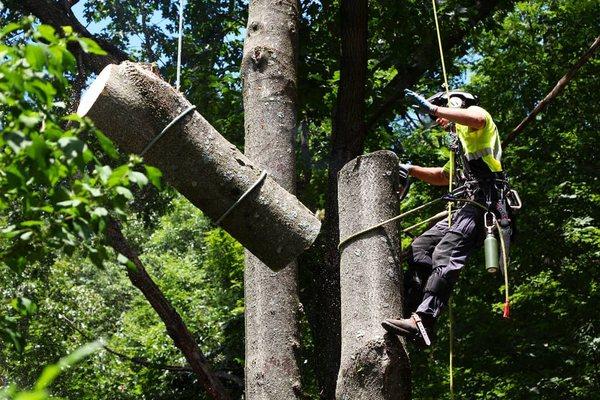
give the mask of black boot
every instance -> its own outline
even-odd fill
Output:
[[[430,346],[435,337],[433,326],[433,319],[425,317],[423,318],[414,312],[409,318],[403,319],[387,319],[382,322],[383,328],[387,331],[394,334],[405,337],[416,345],[421,348],[425,348]]]
[[[403,308],[404,312],[404,317],[409,318],[411,314],[415,312],[423,299],[423,289],[431,273],[431,266],[419,264],[410,265],[409,263],[409,268],[404,273],[404,289],[405,291]]]

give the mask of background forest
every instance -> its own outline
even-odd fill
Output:
[[[97,72],[94,59],[109,57],[154,63],[164,79],[174,84],[176,71],[178,0],[0,1],[0,147],[0,334],[0,398],[33,399],[52,382],[48,394],[66,399],[210,399],[140,287],[152,279],[179,315],[215,375],[236,399],[244,394],[244,248],[160,179],[159,170],[144,165],[140,158],[121,153],[87,121],[73,116],[81,93]],[[525,206],[518,216],[518,238],[511,252],[511,319],[502,319],[503,280],[486,272],[481,253],[471,259],[453,295],[455,397],[463,399],[597,399],[600,392],[600,264],[598,151],[600,120],[600,59],[595,55],[578,72],[563,92],[503,150],[503,163]],[[441,69],[430,2],[415,1],[369,1],[363,78],[350,75],[361,87],[350,93],[342,70],[362,55],[343,51],[351,39],[344,33],[344,18],[353,18],[346,0],[327,2],[300,0],[296,153],[297,196],[315,213],[328,215],[331,172],[343,158],[382,149],[394,150],[402,161],[427,166],[443,165],[448,157],[444,131],[422,129],[402,100],[404,87],[429,95],[441,90]],[[475,92],[496,122],[503,138],[524,118],[589,47],[600,32],[600,3],[593,0],[489,1],[449,0],[438,2],[450,86]],[[186,1],[181,91],[219,132],[242,150],[244,145],[241,63],[249,9],[246,0]],[[335,287],[322,264],[332,222],[325,220],[324,238],[298,260],[301,344],[297,354],[303,399],[330,399],[336,375],[335,360],[339,353],[324,332],[340,330],[335,301],[325,307],[322,297],[335,297]],[[448,399],[448,329],[445,315],[436,347],[423,353],[410,346],[414,399]],[[408,209],[441,195],[446,190],[415,182],[401,208]],[[116,231],[125,236],[129,247],[138,254],[144,270],[135,269],[133,257],[115,254],[116,244],[96,233]],[[62,364],[91,353],[55,378],[47,367],[85,344],[95,342]],[[356,113],[339,99],[355,92],[361,106]],[[406,227],[439,211],[433,210],[402,221]],[[80,21],[62,32],[48,25],[68,25],[64,21]],[[18,388],[32,391],[30,397],[10,395]],[[48,157],[61,161],[50,168]]]

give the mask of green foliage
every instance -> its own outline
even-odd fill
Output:
[[[20,323],[25,319],[35,314],[37,310],[37,305],[29,299],[25,297],[18,297],[10,301],[10,307],[9,311],[3,310],[1,319],[0,320],[0,335],[8,342],[12,343],[17,352],[21,352],[24,345],[23,335],[19,328]]]
[[[20,390],[14,385],[10,385],[6,388],[0,391],[0,399],[5,400],[46,400],[57,399],[57,397],[51,396],[48,392],[48,388],[63,371],[73,366],[89,355],[100,349],[103,345],[103,341],[98,341],[83,346],[79,348],[72,353],[60,359],[57,363],[46,366],[37,380],[33,389],[25,391]]]
[[[169,399],[205,398],[191,373],[165,371],[160,365],[185,366],[185,361],[167,333],[164,325],[141,293],[131,285],[123,268],[114,262],[109,262],[102,271],[90,264],[78,251],[71,256],[61,256],[36,276],[26,275],[27,286],[16,287],[8,292],[9,297],[22,290],[41,305],[36,317],[28,322],[26,343],[20,356],[8,347],[0,350],[0,375],[8,376],[21,386],[33,385],[42,367],[66,351],[70,351],[92,337],[105,337],[107,346],[129,357],[143,359],[159,367],[147,366],[104,352],[92,356],[86,364],[64,373],[53,387],[55,393],[68,398]],[[181,197],[177,197],[166,214],[159,219],[158,228],[149,229],[135,217],[126,225],[125,234],[139,250],[146,269],[189,327],[214,370],[242,377],[244,356],[243,335],[243,248],[223,230],[214,227],[194,206]],[[240,394],[242,388],[232,381],[224,381],[234,394]],[[14,278],[0,275],[0,280],[10,288],[14,286]]]
[[[0,55],[0,124],[3,130],[0,181],[0,224],[5,230],[0,249],[6,254],[29,256],[9,262],[21,275],[5,269],[0,272],[4,298],[27,298],[39,307],[33,316],[6,303],[1,315],[22,355],[12,347],[0,348],[0,373],[22,387],[33,387],[43,367],[86,341],[61,315],[92,337],[106,336],[112,349],[159,364],[185,365],[180,353],[172,344],[163,325],[141,294],[131,288],[121,265],[108,261],[100,271],[85,259],[103,247],[98,240],[108,214],[120,215],[131,202],[131,191],[144,196],[150,183],[159,188],[161,172],[132,160],[124,166],[100,164],[80,138],[85,132],[109,156],[117,155],[109,140],[80,119],[65,116],[66,90],[76,62],[64,46],[77,38],[67,29],[59,34],[44,24],[26,34],[20,47],[8,45],[21,25],[6,24]],[[598,57],[589,61],[561,95],[505,150],[503,162],[526,205],[518,220],[519,233],[511,264],[512,319],[501,319],[502,279],[488,275],[477,253],[464,271],[454,294],[456,399],[594,399],[599,391],[600,325],[593,311],[600,306],[598,184],[597,173]],[[597,2],[568,0],[501,2],[498,13],[473,28],[467,25],[475,0],[438,1],[443,37],[465,28],[471,32],[454,54],[446,47],[446,62],[453,86],[465,86],[479,94],[483,106],[491,112],[503,137],[531,110],[595,38],[600,21]],[[124,228],[153,278],[181,314],[216,370],[243,377],[243,255],[241,246],[180,197],[164,192],[159,203],[136,202]],[[247,2],[226,0],[211,2],[187,2],[181,89],[217,129],[240,147],[242,143],[243,121],[239,75]],[[323,2],[302,0],[299,65],[299,133],[305,147],[297,152],[301,200],[313,208],[323,208],[332,123],[340,76],[339,1]],[[380,103],[396,95],[387,84],[398,78],[411,77],[413,66],[437,54],[430,1],[384,1],[369,3],[368,119],[374,116]],[[175,74],[177,1],[84,1],[86,22],[101,23],[101,35],[140,60],[158,62],[162,75],[173,82]],[[56,394],[68,398],[203,398],[193,376],[141,365],[103,352],[89,358],[89,364],[67,371],[52,385]],[[442,165],[447,157],[444,131],[415,129],[414,117],[399,100],[371,128],[365,150],[394,149],[402,160],[428,166]],[[447,320],[441,320],[438,347],[426,353],[411,351],[415,399],[448,399]],[[305,358],[313,349],[309,329],[303,319],[302,367],[305,391],[314,395],[317,372]],[[415,181],[402,209],[421,204],[445,191]],[[428,94],[440,90],[440,67],[425,73],[416,88]],[[304,276],[300,295],[308,297],[312,283]],[[435,209],[402,222],[406,226],[440,210]],[[235,396],[241,396],[242,388],[227,380]],[[85,50],[99,51],[92,43],[79,41]],[[58,257],[41,257],[51,249]],[[41,208],[53,198],[52,208]]]
[[[141,187],[148,183],[146,176],[134,170],[139,161],[135,158],[115,169],[103,164],[79,137],[93,132],[101,146],[109,155],[116,156],[116,152],[109,140],[86,121],[73,114],[65,115],[63,98],[68,84],[67,76],[75,70],[75,59],[66,48],[70,42],[78,42],[86,52],[100,55],[105,53],[92,40],[75,37],[70,28],[65,28],[60,37],[51,26],[43,25],[34,28],[30,19],[20,24],[10,24],[3,29],[1,38],[20,28],[29,39],[27,43],[13,46],[0,44],[0,56],[5,60],[0,66],[0,124],[3,128],[0,138],[0,210],[6,214],[5,224],[0,231],[0,254],[2,261],[17,272],[22,272],[27,265],[39,260],[52,249],[61,249],[71,254],[77,246],[82,245],[92,260],[100,267],[108,255],[108,249],[97,239],[105,230],[110,211],[114,216],[125,215],[126,203],[134,198],[129,188],[133,185]],[[156,171],[151,175],[156,182]]]

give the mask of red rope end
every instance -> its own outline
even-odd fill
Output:
[[[509,318],[510,314],[510,308],[509,303],[507,300],[504,304],[503,313],[503,317],[505,318]]]

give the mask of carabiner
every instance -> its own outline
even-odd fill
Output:
[[[484,225],[487,231],[490,232],[491,232],[496,225],[496,217],[494,213],[487,211],[484,215]],[[490,215],[491,217],[491,222],[492,223],[488,224],[489,218]]]

